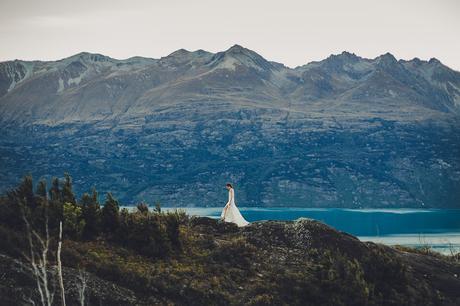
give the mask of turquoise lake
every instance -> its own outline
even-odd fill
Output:
[[[446,254],[460,251],[460,210],[454,209],[425,209],[421,210],[415,209],[342,209],[280,208],[251,208],[240,207],[240,211],[247,220],[251,222],[265,220],[295,220],[302,217],[314,219],[325,223],[339,230],[344,231],[356,236],[363,241],[371,241],[391,245],[402,245],[416,247],[429,245],[433,250]],[[187,207],[182,209],[191,215],[205,216],[213,218],[219,218],[222,208],[193,208]],[[162,208],[167,210],[176,208]]]

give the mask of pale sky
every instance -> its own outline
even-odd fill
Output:
[[[292,68],[345,50],[367,58],[373,58],[389,51],[399,59],[410,59],[417,57],[426,60],[434,56],[450,67],[460,71],[460,0],[354,0],[344,1],[242,0],[223,1],[213,0],[73,0],[0,0],[0,61],[15,59],[34,60],[57,60],[83,51],[99,53],[120,59],[136,56],[159,58],[181,48],[193,51],[199,49],[216,52],[225,50],[236,43],[255,51],[267,59],[280,62]]]

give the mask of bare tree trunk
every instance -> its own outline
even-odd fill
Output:
[[[43,305],[45,306],[45,296],[43,291],[42,286],[40,271],[36,262],[35,255],[35,248],[32,237],[30,225],[26,217],[24,212],[23,214],[23,220],[25,221],[27,232],[27,236],[29,244],[30,253],[30,257],[26,256],[32,267],[32,271],[35,277],[38,291],[39,291],[40,299]]]
[[[87,276],[85,272],[86,271],[79,270],[79,278],[81,283],[79,284],[77,284],[78,291],[80,303],[81,306],[85,306],[86,289],[87,285]]]
[[[23,212],[23,219],[26,225],[27,237],[29,243],[30,257],[24,254],[24,256],[29,262],[32,268],[31,270],[35,278],[40,297],[41,302],[43,306],[51,306],[53,302],[54,293],[49,291],[49,285],[47,268],[48,260],[47,256],[49,251],[49,245],[50,241],[47,216],[46,215],[45,228],[46,237],[44,239],[33,229],[28,221],[24,209]],[[34,241],[35,239],[38,243],[38,251]]]
[[[62,270],[61,257],[62,237],[62,221],[60,221],[59,228],[59,238],[57,254],[57,266],[59,281],[59,283],[61,291],[61,297],[62,305],[65,306],[66,304],[65,297],[65,293],[63,279]]]

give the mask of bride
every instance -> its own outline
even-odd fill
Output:
[[[239,210],[236,206],[234,199],[234,191],[233,187],[230,183],[226,183],[226,188],[229,192],[229,198],[221,214],[221,220],[227,222],[231,222],[235,223],[240,227],[245,226],[249,224],[249,222],[244,219]]]

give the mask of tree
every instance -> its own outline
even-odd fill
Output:
[[[104,231],[113,233],[119,226],[119,205],[118,201],[114,198],[113,197],[111,193],[107,193],[106,200],[103,208],[102,209],[102,224]]]
[[[61,291],[61,304],[64,306],[66,305],[65,292],[63,276],[62,271],[61,251],[62,247],[62,231],[63,233],[62,226],[62,222],[60,222],[59,225],[59,237],[57,253],[57,267],[59,284]]]
[[[99,205],[98,197],[98,193],[95,187],[93,187],[92,190],[92,200],[93,202],[98,204]]]
[[[47,199],[47,191],[46,180],[42,179],[43,180],[40,180],[37,186],[36,191],[36,195],[42,197],[43,199]]]
[[[52,185],[49,191],[49,197],[51,201],[55,201],[60,202],[61,200],[61,194],[59,184],[59,179],[56,177],[55,176],[52,180]]]
[[[35,199],[37,204],[36,207],[33,212],[34,216],[30,221],[36,224],[42,224],[46,221],[44,220],[49,217],[49,203],[47,193],[47,188],[46,181],[45,179],[41,179],[37,185],[36,190],[36,195]]]
[[[54,177],[52,181],[52,185],[49,191],[49,212],[50,226],[54,228],[58,227],[58,222],[62,221],[63,219],[63,205],[60,187],[59,179],[55,177]]]
[[[64,233],[72,238],[80,238],[83,232],[85,226],[85,222],[82,216],[82,209],[78,206],[69,202],[65,202],[63,207],[64,227]]]
[[[33,183],[32,174],[31,176],[30,174],[25,176],[19,186],[10,192],[8,194],[9,198],[16,201],[18,200],[23,201],[25,201],[26,205],[30,208],[35,208],[36,204],[35,197],[33,189]]]
[[[65,178],[61,192],[62,196],[62,200],[65,204],[67,202],[69,203],[76,204],[75,196],[72,189],[72,180],[69,174],[67,173],[65,173]]]
[[[10,226],[16,228],[23,228],[23,222],[19,211],[23,210],[28,214],[30,214],[30,211],[36,209],[36,201],[33,189],[32,175],[27,175],[23,177],[23,178],[19,186],[7,192],[7,197],[6,204],[0,216],[0,220],[4,221]]]
[[[91,238],[99,234],[101,222],[101,211],[100,206],[97,200],[97,192],[94,187],[91,197],[88,193],[84,193],[81,200],[82,212],[83,219],[85,220],[85,225],[83,235],[86,238]]]
[[[36,231],[28,219],[25,211],[26,207],[21,204],[22,217],[26,227],[26,235],[29,247],[29,254],[23,254],[30,265],[30,267],[21,264],[24,268],[30,271],[34,277],[39,295],[41,304],[44,306],[50,306],[56,304],[53,303],[55,294],[53,285],[54,279],[54,275],[50,271],[49,266],[51,265],[49,260],[51,240],[51,237],[48,225],[48,219],[46,215],[44,226],[44,238],[40,233],[40,231]],[[59,242],[56,256],[57,262],[57,276],[59,280],[61,292],[61,304],[65,306],[65,292],[64,288],[60,252],[61,254],[62,236],[62,222],[60,222],[59,233]],[[30,300],[31,304],[36,305],[34,301]]]

